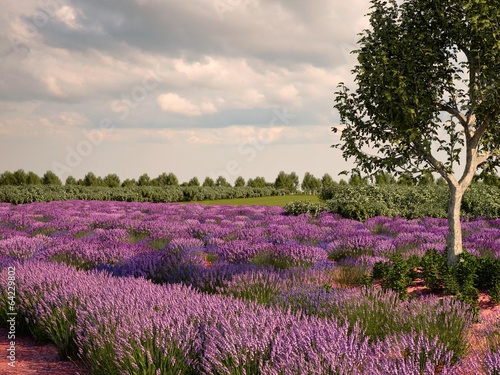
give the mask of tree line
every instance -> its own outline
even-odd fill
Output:
[[[152,179],[146,172],[136,179],[126,179],[122,181],[117,174],[109,174],[103,177],[97,176],[92,172],[88,172],[83,178],[77,179],[72,176],[67,177],[64,183],[53,171],[47,171],[42,177],[31,171],[25,172],[22,168],[13,172],[7,170],[0,175],[0,185],[22,186],[26,185],[93,186],[114,187],[149,186],[161,187],[166,186],[223,187],[246,187],[259,188],[270,187],[292,191],[300,190],[309,194],[318,194],[322,189],[337,185],[383,185],[394,184],[410,186],[437,185],[446,185],[445,179],[441,178],[435,179],[431,173],[424,173],[418,177],[409,174],[403,174],[397,178],[386,172],[380,172],[370,177],[364,176],[358,172],[352,172],[347,180],[335,181],[330,174],[326,173],[319,179],[309,172],[305,173],[300,184],[298,175],[294,172],[288,173],[280,171],[273,183],[260,176],[246,180],[241,175],[236,179],[233,185],[222,176],[215,179],[207,176],[201,183],[196,176],[185,182],[179,183],[178,179],[174,173],[163,173]],[[484,174],[475,176],[475,182],[482,182],[488,185],[500,187],[500,177],[495,174]]]
[[[103,177],[95,175],[93,172],[88,172],[83,178],[77,179],[72,176],[68,176],[64,183],[53,171],[47,171],[42,177],[31,171],[25,172],[22,168],[13,172],[7,170],[0,175],[0,185],[10,185],[14,186],[31,185],[62,185],[117,187],[146,186],[154,186],[159,187],[166,186],[221,187],[251,187],[256,188],[273,187],[279,189],[285,189],[293,191],[299,189],[299,177],[295,172],[287,173],[280,171],[274,182],[268,182],[265,178],[260,176],[246,180],[241,175],[236,179],[233,185],[223,176],[219,176],[215,180],[211,177],[207,177],[201,182],[196,176],[187,181],[180,183],[177,177],[174,173],[163,173],[152,179],[146,172],[136,179],[134,178],[121,180],[117,174],[109,174]],[[320,179],[315,177],[309,172],[305,174],[302,184],[300,186],[303,191],[307,191],[313,193],[317,193],[324,186],[329,186],[335,183],[330,175],[326,174]]]

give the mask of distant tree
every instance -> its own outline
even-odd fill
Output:
[[[289,180],[290,178],[292,188],[293,190],[297,190],[299,186],[299,179],[298,175],[294,172],[291,172],[289,175]]]
[[[378,171],[374,176],[374,181],[376,185],[385,185],[394,184],[397,182],[396,181],[395,177],[391,174],[387,172],[382,171]]]
[[[83,185],[86,186],[98,186],[102,185],[102,179],[98,178],[93,172],[89,172],[84,176],[83,181]]]
[[[138,178],[137,183],[138,186],[148,186],[151,184],[151,180],[147,173],[144,173]]]
[[[302,191],[311,194],[317,194],[321,188],[322,184],[320,179],[315,177],[310,173],[306,172],[302,181],[301,187]]]
[[[176,176],[172,173],[171,172],[167,174],[167,173],[164,172],[158,176],[155,180],[158,182],[158,186],[178,186],[178,180]]]
[[[179,184],[178,179],[174,173],[170,172],[169,174],[168,172],[166,183],[169,186],[178,186]]]
[[[500,187],[500,177],[493,172],[483,172],[478,176],[479,180],[483,182],[484,184],[492,186]]]
[[[209,177],[206,177],[202,185],[204,187],[214,187],[215,185],[215,183],[213,179]]]
[[[221,176],[220,176],[216,179],[215,184],[216,186],[227,187],[231,187],[231,184],[227,181],[225,177]]]
[[[297,190],[299,183],[299,179],[295,172],[291,172],[290,174],[285,173],[284,171],[280,171],[278,175],[275,180],[274,187],[278,189],[286,189],[292,191],[293,191]]]
[[[115,187],[119,187],[121,183],[120,180],[119,176],[116,174],[109,174],[103,178],[103,185],[105,186],[114,188]]]
[[[340,179],[339,184],[340,185],[348,185],[348,182],[343,179]]]
[[[130,187],[135,186],[137,185],[137,181],[134,179],[128,179],[128,178],[124,180],[121,185],[123,187]]]
[[[421,176],[417,179],[417,185],[422,186],[430,185],[434,185],[435,183],[435,179],[432,173],[428,171],[424,171]]]
[[[365,175],[365,177],[362,177],[359,171],[353,171],[348,181],[349,185],[367,185],[368,183],[368,179]]]
[[[268,183],[266,181],[264,177],[255,177],[254,179],[250,179],[248,180],[247,185],[248,187],[257,188],[261,188],[266,187]]]
[[[415,186],[416,182],[411,173],[404,173],[400,175],[397,181],[397,184],[407,186]]]
[[[447,186],[447,183],[445,179],[441,177],[436,180],[436,185],[441,186]]]
[[[325,173],[321,179],[321,182],[322,188],[327,188],[335,185],[336,183],[333,179],[330,174],[326,173]]]
[[[71,175],[67,177],[65,181],[65,185],[68,186],[73,185],[77,185],[78,183],[76,179],[72,176]]]
[[[196,176],[192,178],[188,181],[187,186],[200,186],[200,183],[197,177]]]
[[[42,183],[42,179],[35,173],[31,171],[30,170],[27,174],[26,181],[27,184],[34,185],[38,185]]]
[[[27,182],[27,176],[26,172],[22,169],[17,169],[13,174],[16,181],[16,185],[25,185]]]
[[[46,185],[62,185],[62,183],[60,179],[55,173],[51,171],[47,171],[43,176],[42,179],[42,183]]]
[[[236,187],[244,187],[245,185],[245,181],[243,177],[241,176],[240,176],[236,178],[234,185]]]
[[[17,181],[13,173],[9,171],[6,171],[0,175],[0,185],[16,185],[17,183]]]

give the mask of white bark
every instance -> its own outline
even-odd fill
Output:
[[[465,190],[459,185],[454,185],[450,184],[450,197],[448,209],[448,220],[449,230],[447,240],[447,262],[448,266],[455,265],[458,261],[458,256],[463,252],[462,241],[462,232],[460,218],[460,211],[463,194]]]

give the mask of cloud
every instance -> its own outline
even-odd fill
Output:
[[[82,137],[82,132],[97,128],[104,118],[112,122],[114,131],[106,135],[104,143],[120,150],[147,144],[191,147],[193,155],[176,158],[188,160],[202,159],[209,166],[213,149],[225,148],[234,153],[239,143],[266,137],[274,145],[309,144],[330,144],[330,127],[339,120],[333,108],[336,84],[341,81],[349,85],[351,70],[356,61],[348,52],[356,47],[357,33],[366,27],[367,0],[336,1],[318,0],[311,3],[300,0],[85,0],[24,0],[5,4],[0,22],[0,131],[5,145],[11,140],[35,147],[40,139],[50,139],[52,146],[45,154],[64,154],[66,145]],[[103,145],[98,151],[112,160],[120,160],[127,155],[114,155]],[[295,114],[284,122],[275,115],[284,109]],[[262,169],[269,168],[272,163],[262,161]],[[110,162],[110,169],[120,162]],[[224,164],[222,152],[218,161]],[[275,163],[291,163],[284,159]],[[58,143],[60,150],[52,150]]]
[[[214,104],[208,101],[205,101],[199,104],[194,104],[188,100],[174,93],[167,93],[159,96],[157,101],[162,111],[167,112],[175,113],[187,116],[200,116],[204,114],[208,114],[218,112]]]

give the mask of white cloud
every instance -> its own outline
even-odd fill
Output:
[[[68,139],[82,137],[82,132],[108,118],[113,122],[114,130],[105,136],[103,144],[121,150],[153,144],[159,148],[165,144],[171,149],[181,145],[193,154],[172,159],[179,165],[185,160],[203,159],[205,169],[216,163],[208,150],[217,149],[223,162],[223,149],[236,154],[239,143],[262,139],[284,148],[291,144],[326,144],[330,144],[330,126],[339,120],[332,109],[336,84],[342,80],[352,87],[350,71],[356,59],[347,53],[355,44],[357,33],[366,27],[367,0],[338,1],[318,0],[312,4],[295,0],[222,0],[193,0],[183,2],[174,0],[124,0],[112,2],[93,0],[81,2],[62,0],[25,0],[6,4],[0,25],[0,96],[0,133],[6,145],[11,141],[36,146],[41,138],[60,145],[60,150],[47,150],[47,154],[60,152],[63,157]],[[109,158],[109,168],[122,168],[121,160],[129,155],[111,153],[107,147],[99,146],[99,153]],[[293,169],[284,164],[292,162],[284,159],[255,161],[263,168]],[[286,108],[298,116],[289,121],[273,120],[278,108]],[[230,4],[220,17],[214,5]],[[12,44],[8,36],[15,36],[20,45]],[[7,163],[0,158],[0,173]],[[89,158],[87,169],[92,170],[93,161]],[[38,26],[32,26],[35,18]]]
[[[78,13],[79,13],[76,9],[71,7],[67,5],[64,5],[58,9],[57,10],[55,14],[58,20],[62,22],[67,26],[73,29],[81,29],[82,25],[79,24],[77,20]]]
[[[87,118],[76,112],[62,112],[57,114],[37,115],[29,112],[31,106],[33,112],[39,111],[36,106],[30,105],[26,105],[22,107],[27,111],[23,117],[18,116],[16,112],[6,113],[0,120],[0,134],[7,137],[35,138],[40,137],[55,137],[80,136],[83,126],[89,122]]]
[[[327,126],[299,126],[295,127],[277,126],[271,126],[263,128],[258,126],[235,126],[215,129],[142,129],[138,128],[132,129],[116,129],[106,140],[112,142],[134,141],[144,143],[150,143],[187,145],[233,146],[235,151],[240,144],[260,144],[264,145],[275,144],[297,144],[304,143],[323,144],[331,142],[336,139],[334,135]]]
[[[162,111],[165,112],[175,113],[187,116],[200,116],[204,114],[208,114],[217,112],[217,109],[213,103],[208,101],[204,101],[198,104],[194,104],[189,100],[178,95],[174,93],[167,93],[161,95],[156,99]]]

